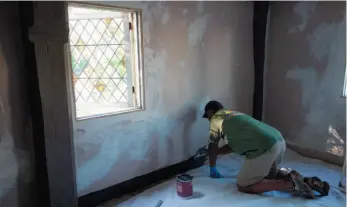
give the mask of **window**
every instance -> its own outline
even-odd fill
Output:
[[[75,3],[71,3],[68,7],[69,29],[69,42],[71,71],[76,113],[76,118],[81,119],[112,114],[121,113],[129,111],[142,109],[142,83],[141,44],[139,21],[139,11],[135,10],[128,10],[113,8],[99,7]]]
[[[347,94],[347,67],[346,65],[345,74],[344,83],[342,96],[346,98]]]

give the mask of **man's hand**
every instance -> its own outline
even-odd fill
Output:
[[[199,154],[203,155],[207,155],[208,153],[208,148],[207,150],[206,146],[199,148],[196,153],[196,155],[201,155]]]
[[[214,167],[210,167],[210,177],[213,178],[223,178],[223,177],[216,168],[215,165]]]

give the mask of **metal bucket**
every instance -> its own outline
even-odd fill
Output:
[[[178,176],[176,180],[177,180],[177,195],[181,197],[181,198],[188,199],[192,197],[193,195],[193,187],[192,183],[193,177],[187,174],[183,174],[183,175]]]

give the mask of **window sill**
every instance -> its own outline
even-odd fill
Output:
[[[134,108],[122,109],[119,111],[112,112],[100,114],[94,115],[89,115],[77,118],[74,120],[77,122],[85,121],[93,119],[103,118],[117,115],[121,115],[134,112],[144,111],[145,109],[141,107],[137,107],[139,108]]]

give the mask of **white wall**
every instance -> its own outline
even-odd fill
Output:
[[[345,13],[346,7],[345,2],[274,2],[271,6],[271,17],[269,33],[267,69],[265,75],[266,80],[264,113],[266,122],[280,129],[288,141],[295,145],[305,148],[309,148],[321,153],[335,154],[342,164],[345,145],[346,127],[346,100],[341,98],[346,64],[346,28]]]
[[[253,85],[253,41],[252,36],[253,4],[248,2],[201,2],[156,2],[138,3],[106,2],[111,4],[143,9],[145,92],[145,100],[146,110],[144,111],[74,122],[74,131],[77,177],[77,181],[79,196],[111,186],[121,182],[182,161],[194,154],[197,149],[207,143],[208,127],[207,121],[201,119],[204,105],[211,99],[216,99],[222,102],[226,107],[250,113],[252,109]]]

